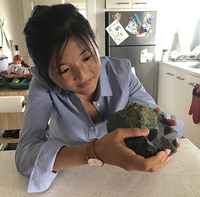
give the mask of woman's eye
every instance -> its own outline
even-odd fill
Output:
[[[87,57],[82,61],[86,61],[90,59],[91,55]]]
[[[62,71],[61,72],[61,73],[65,73],[70,69],[68,68]]]

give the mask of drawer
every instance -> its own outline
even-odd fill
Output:
[[[104,7],[108,8],[112,8],[110,9],[115,8],[120,8],[118,9],[123,8],[132,8],[132,0],[106,0],[106,6]]]
[[[158,4],[157,0],[133,0],[132,5],[133,5],[132,8],[141,9],[156,9]]]

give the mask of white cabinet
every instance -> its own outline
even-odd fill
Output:
[[[175,84],[176,69],[175,69],[171,67],[167,67],[166,72],[166,80],[165,84],[166,82],[165,89],[165,100],[167,104],[167,106],[165,108],[165,112],[169,114],[173,114],[174,106],[174,100],[175,88],[174,84]]]
[[[105,8],[108,9],[117,9],[115,8],[120,9],[156,9],[158,2],[158,0],[106,0],[105,3]]]
[[[146,8],[151,9],[149,8],[155,9],[157,6],[157,2],[158,4],[157,0],[133,0],[133,8],[138,9],[144,9]]]
[[[165,95],[166,79],[166,70],[167,66],[163,64],[159,64],[158,69],[159,69],[158,76],[158,89],[157,104],[165,111],[166,106],[165,108],[165,106],[167,102],[165,100]]]
[[[132,0],[106,0],[106,6],[104,6],[108,9],[109,8],[113,9],[111,8],[120,8],[118,9],[125,8],[132,8]]]
[[[176,69],[175,69],[171,67],[165,66],[165,64],[160,64],[159,67],[159,71],[158,88],[158,99],[157,97],[158,102],[157,102],[160,107],[168,114],[173,114],[174,105],[174,101],[175,85],[174,87],[176,73]]]
[[[186,72],[185,72],[181,70],[176,70],[175,84],[174,101],[174,109],[173,114],[177,116],[183,120],[183,122],[185,118],[185,114],[186,114],[188,110],[186,106],[185,99],[188,94],[186,91],[186,85],[187,87],[186,78]],[[184,110],[184,114],[183,112]]]
[[[168,114],[174,115],[182,119],[185,125],[184,137],[186,137],[190,140],[200,149],[200,123],[196,124],[193,122],[192,115],[189,115],[189,112],[192,100],[192,95],[193,89],[196,84],[200,84],[200,75],[194,75],[183,69],[177,68],[174,66],[169,65],[165,63],[159,63],[158,89],[158,96],[157,100],[158,100],[157,104]]]
[[[193,89],[195,85],[200,83],[200,77],[195,76],[188,74],[187,73],[186,80],[185,93],[185,98],[183,98],[185,102],[184,106],[183,104],[184,115],[183,120],[185,124],[185,131],[184,136],[191,140],[199,149],[200,147],[200,123],[198,124],[196,124],[193,122],[192,115],[189,115],[189,112],[192,100],[192,95]]]

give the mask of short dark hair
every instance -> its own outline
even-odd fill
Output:
[[[90,42],[93,48],[98,47],[96,42],[94,33],[89,23],[78,11],[73,5],[68,3],[69,4],[61,4],[50,6],[36,6],[33,11],[31,16],[26,24],[26,26],[24,29],[24,33],[26,37],[26,42],[29,54],[33,61],[39,73],[46,81],[52,87],[52,81],[49,76],[49,71],[48,73],[50,59],[54,53],[55,55],[57,64],[61,59],[62,55],[65,48],[70,37],[76,37],[82,45],[87,49],[91,50],[87,44],[86,40]]]

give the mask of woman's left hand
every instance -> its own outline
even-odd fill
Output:
[[[178,121],[173,119],[167,119],[168,122],[170,126],[174,126],[178,125]],[[160,114],[162,110],[160,107],[156,107],[158,108],[154,108],[155,112],[158,114]],[[175,142],[177,148],[181,147],[180,146],[180,144],[177,138]]]

